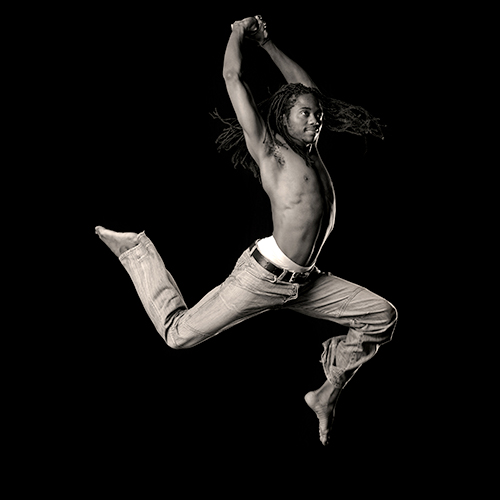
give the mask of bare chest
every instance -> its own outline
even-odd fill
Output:
[[[268,159],[269,163],[273,165],[268,171],[272,172],[268,183],[264,183],[266,179],[263,176],[263,181],[264,189],[268,189],[279,192],[281,197],[294,198],[306,198],[328,203],[333,203],[334,198],[332,181],[316,149],[310,153],[306,159],[300,156],[286,146],[280,146],[276,145],[271,148]]]

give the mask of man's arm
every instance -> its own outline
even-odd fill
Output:
[[[301,83],[308,87],[317,88],[317,87],[309,75],[301,66],[291,59],[279,49],[278,49],[271,39],[262,47],[270,56],[285,78],[288,83]]]
[[[291,59],[280,50],[276,46],[269,37],[267,30],[267,25],[263,20],[261,16],[256,16],[259,28],[251,37],[269,54],[271,58],[283,75],[288,83],[301,83],[306,86],[314,88],[318,88],[317,87],[309,75],[301,66]]]
[[[258,163],[264,151],[264,141],[266,128],[263,120],[258,111],[252,95],[247,85],[242,79],[242,57],[241,48],[246,32],[251,31],[251,27],[255,27],[256,23],[254,18],[248,18],[244,20],[235,22],[232,27],[233,30],[228,43],[225,53],[223,75],[228,93],[239,122],[242,127],[247,147],[254,160]]]

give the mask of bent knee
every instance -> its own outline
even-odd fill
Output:
[[[176,350],[181,349],[181,346],[179,346],[176,344],[167,336],[166,341],[166,343],[168,346],[169,347]]]
[[[384,301],[385,305],[385,315],[387,324],[390,326],[394,325],[397,321],[398,317],[398,313],[396,308],[389,302],[388,301]]]
[[[396,308],[389,302],[383,299],[382,298],[381,307],[381,315],[382,327],[385,331],[386,341],[390,341],[398,318],[398,313]]]
[[[387,342],[391,340],[395,324],[396,324],[398,315],[396,308],[388,301],[380,297],[376,296],[370,305],[370,312],[358,320],[363,324],[362,329],[365,333],[373,337],[374,341],[381,343]]]
[[[185,349],[189,348],[196,344],[195,340],[196,336],[194,333],[183,327],[181,320],[183,316],[183,311],[179,311],[170,321],[166,322],[162,336],[169,347],[176,350]]]
[[[179,338],[174,338],[174,335],[167,333],[165,337],[165,341],[168,346],[173,349],[178,350],[183,349],[187,349],[188,347],[187,342]]]
[[[194,335],[190,333],[182,331],[181,335],[175,329],[168,331],[165,336],[165,340],[168,346],[174,349],[178,350],[183,349],[187,349],[193,347],[202,342],[203,342],[204,338],[200,337],[200,335]]]

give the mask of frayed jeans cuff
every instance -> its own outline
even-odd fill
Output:
[[[138,234],[138,244],[121,254],[119,257],[120,262],[123,264],[124,261],[130,258],[131,258],[134,253],[137,254],[138,250],[144,249],[146,244],[149,239],[146,235],[144,231]]]

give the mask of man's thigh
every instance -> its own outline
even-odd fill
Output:
[[[264,311],[268,309],[267,305],[257,300],[255,295],[239,286],[233,277],[229,277],[223,284],[215,288],[204,297],[194,306],[187,311],[181,321],[182,327],[205,336],[211,336],[231,327],[240,322]]]
[[[350,332],[357,330],[362,333],[374,336],[380,334],[380,340],[387,341],[387,331],[391,331],[397,320],[397,313],[394,307],[386,300],[374,293],[363,287],[328,273],[322,273],[314,282],[304,287],[303,292],[299,294],[297,300],[291,301],[286,307],[310,316],[335,322],[350,328]]]
[[[194,306],[183,313],[177,322],[176,328],[179,341],[187,346],[195,345],[243,321],[274,308],[281,306],[287,298],[280,286],[267,279],[254,264],[249,256],[244,254],[240,259],[232,273],[222,284],[211,291]]]
[[[306,285],[300,290],[297,299],[286,304],[286,308],[317,318],[326,319],[343,323],[342,318],[349,305],[358,294],[366,292],[366,289],[353,283],[328,273],[321,273],[313,282]]]

